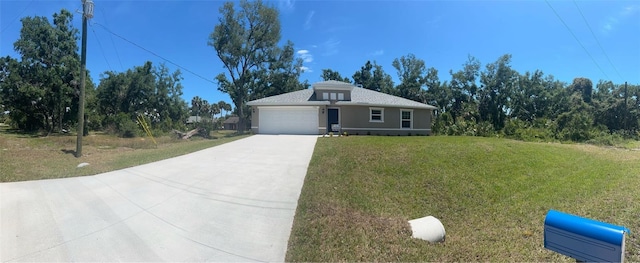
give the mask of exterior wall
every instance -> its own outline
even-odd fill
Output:
[[[427,109],[413,109],[413,129],[400,129],[400,110],[405,108],[380,107],[358,106],[344,106],[330,105],[328,106],[320,106],[318,112],[318,134],[326,134],[329,127],[327,127],[327,114],[329,108],[340,108],[339,116],[342,132],[346,132],[350,134],[367,135],[431,135],[432,111]],[[252,113],[251,122],[252,126],[251,131],[257,134],[259,131],[259,111],[258,106],[251,106]],[[370,108],[384,108],[384,122],[370,122]]]
[[[259,118],[259,114],[258,107],[256,106],[251,106],[251,131],[253,134],[257,134],[258,132]]]
[[[223,123],[223,128],[226,130],[237,130],[237,124],[235,123],[225,123],[224,125]]]
[[[351,99],[351,92],[347,90],[334,90],[316,89],[318,90],[314,90],[316,98],[316,100],[322,101],[323,99],[323,93],[336,93],[336,94],[340,93],[344,94],[344,101],[350,101]],[[336,95],[336,99],[337,97],[339,95]]]
[[[320,106],[318,110],[318,122],[319,120],[318,128],[319,126],[318,133],[319,135],[324,134],[326,133],[327,129],[326,125],[327,123],[327,115],[326,106]]]
[[[401,129],[400,112],[403,108],[381,107],[355,106],[340,106],[341,127],[343,132],[348,132],[349,134],[370,135],[431,135],[431,110],[423,109],[413,109],[413,114],[412,118],[413,124],[413,129]],[[370,122],[370,108],[380,108],[384,109],[383,122]]]
[[[432,110],[424,109],[415,109],[414,112],[413,121],[413,125],[414,129],[427,129],[431,130],[432,126]]]

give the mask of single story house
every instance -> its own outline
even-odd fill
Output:
[[[431,135],[432,113],[437,107],[426,104],[379,92],[355,86],[349,83],[334,81],[324,81],[313,84],[311,89],[301,90],[251,101],[247,103],[251,108],[251,128],[254,133],[273,134],[326,134],[330,132],[366,135]]]
[[[223,128],[226,130],[237,130],[238,128],[239,117],[237,116],[230,116],[232,117],[228,117],[223,123]]]

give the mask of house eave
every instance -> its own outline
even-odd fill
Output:
[[[437,107],[429,105],[414,105],[392,104],[385,104],[373,103],[357,102],[343,101],[339,101],[335,103],[335,105],[354,106],[359,106],[378,107],[382,107],[401,108],[422,109],[436,110],[438,108]]]
[[[308,102],[303,102],[305,103],[297,102],[248,102],[247,105],[250,106],[319,106],[328,105],[331,103],[328,101],[310,101]]]

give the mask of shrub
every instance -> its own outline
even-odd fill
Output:
[[[126,138],[132,138],[138,136],[139,130],[138,125],[133,121],[131,115],[124,113],[118,113],[117,115],[109,117],[107,121],[107,128],[104,130],[108,133],[115,134],[121,137]]]
[[[0,123],[7,123],[9,121],[8,116],[8,114],[4,114],[3,112],[0,112]]]
[[[622,144],[625,140],[621,134],[617,133],[610,133],[604,132],[587,141],[587,143],[597,145],[610,146],[614,146]]]

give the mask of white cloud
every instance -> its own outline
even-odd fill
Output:
[[[313,56],[310,51],[305,49],[301,49],[296,52],[297,56],[303,60],[303,63],[310,63],[314,61]],[[308,65],[304,65],[299,68],[304,72],[302,73],[310,73],[314,71]]]
[[[302,59],[303,59],[303,62],[308,63],[313,61],[313,57],[312,53],[311,55],[309,50],[303,50],[305,49],[297,51],[297,55]]]
[[[312,10],[312,11],[308,13],[307,17],[304,24],[304,29],[307,30],[311,28],[311,21],[315,13],[316,12]]]
[[[621,16],[630,16],[634,14],[635,13],[640,11],[640,5],[633,5],[625,7],[623,11],[621,12]]]
[[[377,50],[371,53],[370,55],[373,56],[380,56],[384,54],[384,50],[382,49],[378,50]]]
[[[279,10],[284,13],[289,13],[295,10],[295,1],[297,0],[279,0],[278,2]]]
[[[331,38],[329,39],[321,44],[321,45],[324,50],[324,51],[323,55],[326,56],[334,55],[334,54],[338,53],[338,46],[340,45],[341,41],[334,38]]]
[[[618,24],[622,23],[629,18],[637,14],[640,14],[640,5],[631,5],[625,7],[619,12],[606,18],[601,30],[605,33],[615,30]]]

